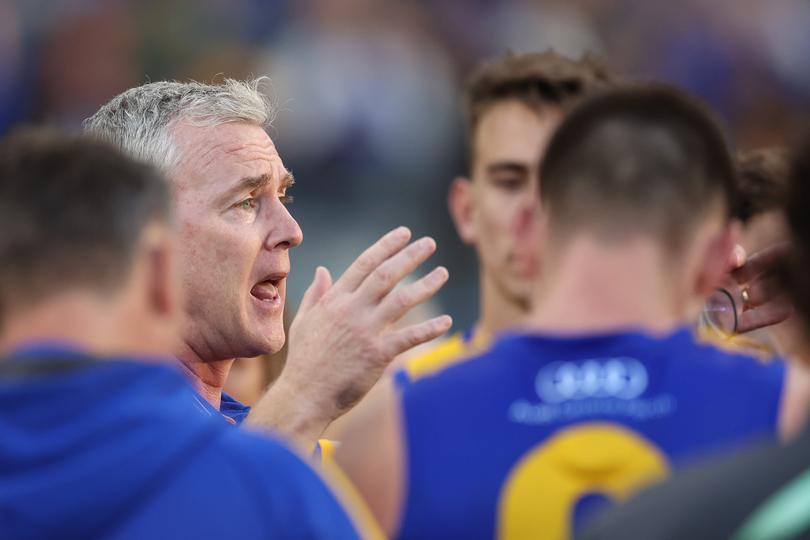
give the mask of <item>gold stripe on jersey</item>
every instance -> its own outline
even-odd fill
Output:
[[[434,374],[473,355],[483,351],[489,347],[490,339],[484,332],[474,331],[472,339],[466,342],[462,333],[456,333],[444,340],[440,341],[437,345],[426,352],[409,360],[404,366],[404,370],[412,381]]]

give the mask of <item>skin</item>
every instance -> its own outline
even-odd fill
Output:
[[[220,405],[222,389],[235,358],[277,352],[284,343],[283,313],[287,279],[290,269],[289,250],[302,243],[302,232],[285,205],[292,180],[270,138],[261,127],[247,122],[235,122],[214,126],[198,126],[181,119],[171,129],[180,156],[179,163],[168,173],[173,183],[175,214],[179,230],[179,261],[186,300],[182,340],[176,354],[199,393],[215,407]],[[436,250],[435,240],[424,238],[411,242],[411,232],[403,227],[390,232],[365,251],[334,284],[328,270],[320,266],[291,326],[289,351],[285,368],[277,382],[257,401],[246,422],[284,435],[308,454],[328,424],[350,409],[367,393],[394,357],[445,332],[453,323],[447,315],[397,328],[393,324],[415,306],[433,296],[448,278],[447,270],[439,266],[412,284],[396,286]]]
[[[265,388],[265,364],[268,360],[263,356],[249,358],[238,358],[233,364],[223,390],[237,400],[247,405],[251,406],[259,400],[264,392]]]
[[[215,406],[219,406],[220,394],[234,357],[248,357],[280,349],[284,343],[283,312],[286,290],[286,278],[290,271],[289,250],[302,242],[303,234],[285,205],[287,188],[292,184],[291,176],[285,168],[272,141],[259,126],[243,123],[234,123],[213,127],[198,127],[182,122],[173,132],[183,159],[171,174],[175,189],[174,201],[180,239],[181,278],[185,289],[187,315],[182,333],[184,344],[178,356],[191,374],[198,391]],[[272,285],[270,301],[261,300],[252,292],[257,284],[269,279]]]
[[[126,279],[113,291],[67,286],[59,292],[30,305],[12,307],[5,313],[3,331],[0,337],[0,348],[7,350],[27,342],[45,340],[70,343],[99,357],[138,357],[151,362],[169,358],[172,350],[177,347],[176,338],[180,315],[180,288],[172,260],[173,241],[167,227],[160,223],[152,223],[145,228],[134,252],[131,269],[126,275]]]
[[[480,288],[481,312],[477,329],[490,336],[520,321],[528,311],[533,285],[538,273],[540,255],[536,249],[538,229],[537,210],[537,183],[538,167],[550,138],[562,118],[562,110],[550,107],[539,113],[518,100],[510,99],[493,105],[483,114],[473,135],[472,178],[456,178],[449,195],[449,208],[462,241],[475,247],[480,265]]]

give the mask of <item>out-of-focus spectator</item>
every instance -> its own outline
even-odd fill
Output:
[[[327,0],[307,0],[296,4],[298,16],[274,42],[265,63],[260,64],[259,71],[272,74],[274,89],[281,106],[291,112],[280,115],[277,126],[295,168],[299,162],[306,168],[326,165],[350,168],[358,181],[377,174],[371,182],[406,182],[412,190],[419,184],[432,184],[431,173],[442,168],[452,148],[454,97],[453,66],[436,37],[425,31],[422,11],[400,1],[379,2],[364,0],[337,3]],[[339,179],[330,175],[309,179],[310,190]]]
[[[46,37],[43,44],[41,68],[39,74],[39,101],[37,113],[42,120],[69,130],[76,130],[83,119],[90,115],[110,97],[137,83],[142,77],[139,73],[137,62],[138,43],[135,22],[135,12],[131,4],[120,2],[98,3],[91,9],[87,8],[76,12],[65,12],[61,21]]]
[[[240,78],[267,74],[274,79],[281,110],[274,138],[300,179],[298,192],[308,192],[296,209],[308,222],[308,239],[295,258],[300,274],[310,274],[325,255],[337,270],[349,263],[341,254],[356,251],[389,226],[405,222],[417,232],[433,234],[442,245],[438,256],[455,277],[439,298],[461,326],[473,323],[476,297],[464,293],[476,283],[475,266],[458,241],[437,191],[444,191],[453,175],[463,172],[463,133],[455,95],[472,67],[488,56],[549,46],[573,55],[587,47],[601,53],[613,70],[633,78],[663,77],[703,96],[722,114],[730,138],[743,148],[786,144],[787,134],[808,109],[806,56],[808,6],[804,0],[769,2],[758,0],[686,0],[671,4],[641,0],[486,0],[438,2],[289,0],[111,0],[1,0],[0,74],[0,132],[16,121],[38,119],[75,130],[82,117],[123,88],[151,80],[194,78],[209,82],[225,76]],[[340,239],[324,234],[337,215],[342,216]],[[290,299],[295,305],[306,285],[293,278]]]

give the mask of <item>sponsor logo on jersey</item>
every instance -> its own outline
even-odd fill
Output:
[[[535,387],[538,395],[543,402],[553,404],[571,400],[580,400],[590,398],[616,398],[626,400],[634,399],[640,396],[647,388],[649,377],[646,369],[640,361],[629,357],[591,359],[581,362],[556,362],[542,368],[535,378]]]
[[[644,421],[671,415],[677,406],[672,394],[663,394],[645,397],[650,381],[648,370],[643,363],[633,357],[609,357],[570,362],[555,362],[543,367],[535,377],[534,386],[539,402],[527,399],[518,399],[511,404],[507,413],[510,421],[527,425],[541,425],[559,422],[580,421],[601,417],[606,419]]]

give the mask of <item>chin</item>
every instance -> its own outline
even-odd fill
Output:
[[[283,330],[277,335],[271,336],[268,340],[268,345],[267,350],[265,354],[274,354],[280,351],[283,347],[286,341],[286,337]]]
[[[254,330],[253,334],[256,338],[254,341],[258,344],[261,351],[257,354],[274,354],[280,351],[284,346],[286,339],[285,333],[282,321],[274,322],[268,324],[260,325]]]

